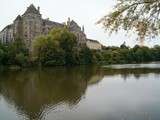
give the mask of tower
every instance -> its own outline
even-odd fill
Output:
[[[70,25],[71,21],[70,17],[68,17],[67,24],[68,28]]]
[[[41,35],[42,31],[42,18],[40,12],[40,7],[37,8],[37,10],[33,4],[31,4],[27,9],[25,13],[22,15],[23,23],[23,29],[24,33],[23,35],[25,42],[26,46],[30,49],[31,46],[33,41],[35,38],[36,37],[40,35]]]

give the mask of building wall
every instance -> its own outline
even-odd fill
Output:
[[[62,24],[51,21],[48,19],[42,19],[43,23],[42,24],[42,34],[44,34],[44,35],[49,33],[51,29],[52,30],[54,28],[62,28],[65,26]]]
[[[99,42],[91,40],[87,40],[87,43],[86,44],[89,49],[96,50],[101,50],[102,48],[102,46]]]
[[[36,37],[40,35],[41,35],[42,31],[42,19],[40,15],[34,14],[26,14],[22,16],[23,24],[23,37],[25,41],[26,46],[29,48],[30,48],[32,43],[35,38]]]
[[[13,28],[9,26],[8,26],[4,29],[3,30],[0,34],[0,37],[2,38],[0,38],[2,43],[5,44],[12,42],[14,40],[13,33]]]
[[[7,37],[7,43],[13,42],[14,41],[13,30],[11,27],[9,30],[8,28]]]
[[[13,26],[13,35],[15,39],[18,38],[24,39],[23,38],[23,21],[21,17],[22,16],[18,16],[18,18],[14,21]]]
[[[0,43],[2,43],[2,33],[0,31]]]
[[[85,34],[83,29],[74,21],[72,21],[74,20],[70,21],[70,17],[69,19],[68,17],[67,26],[70,31],[71,32],[75,34],[77,38],[78,43],[79,45],[83,44],[81,45],[86,44],[86,40],[87,40],[86,34]]]

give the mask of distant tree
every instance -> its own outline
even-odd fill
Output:
[[[152,59],[155,61],[160,61],[160,46],[159,45],[155,45],[152,49]]]

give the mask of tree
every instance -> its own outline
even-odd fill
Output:
[[[85,46],[83,47],[82,47],[79,53],[80,64],[84,64],[85,65],[93,63],[94,59],[93,61],[93,54],[91,50]],[[98,54],[97,57],[98,59]],[[96,55],[96,54],[95,53],[95,55]]]
[[[156,47],[155,45],[153,49],[152,47],[152,57],[153,61],[160,61],[160,46],[158,45],[156,45]]]
[[[72,65],[77,64],[77,59],[76,61],[77,54],[76,56],[77,48],[77,39],[75,35],[73,33],[69,32],[70,31],[66,28],[56,28],[58,29],[53,29],[49,34],[51,37],[52,38],[59,42],[59,46],[62,50],[63,49],[65,56],[65,64],[68,65]]]
[[[15,42],[8,43],[10,44],[6,45],[6,55],[7,63],[8,65],[13,64],[19,65],[22,66],[26,66],[27,62],[29,58],[29,52],[25,45],[24,41],[20,38],[17,38],[13,41]]]
[[[33,43],[33,53],[32,53],[35,60],[36,60],[42,65],[47,66],[62,65],[64,64],[64,54],[63,50],[59,47],[59,43],[54,39],[53,39],[49,36],[41,36],[37,38],[36,38]]]
[[[66,28],[58,28],[51,30],[49,34],[45,36],[41,36],[34,40],[33,47],[34,48],[33,52],[33,56],[43,65],[51,66],[52,65],[71,65],[78,64],[77,61],[77,54],[78,50],[76,46],[77,46],[77,39],[75,35],[67,30]]]
[[[159,35],[160,31],[160,1],[158,0],[117,0],[117,5],[116,5],[114,10],[102,18],[98,21],[98,24],[102,24],[107,31],[111,32],[118,31],[121,29],[123,29],[129,32],[129,31],[134,30],[138,34],[139,38],[139,40],[143,41],[146,37],[154,37],[158,35]]]
[[[2,65],[4,60],[5,54],[4,50],[4,46],[0,43],[0,65]]]
[[[27,56],[26,57],[24,53],[20,52],[21,53],[16,54],[15,59],[15,63],[20,66],[27,66],[28,61],[28,57]]]

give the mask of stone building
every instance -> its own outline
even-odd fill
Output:
[[[8,43],[13,41],[14,40],[13,33],[13,25],[9,25],[5,27],[2,31],[1,33],[0,31],[0,39],[2,43]]]
[[[87,40],[86,44],[89,49],[96,50],[101,50],[102,49],[102,45],[97,41],[95,40],[87,39]]]
[[[24,40],[25,44],[28,49],[31,49],[31,45],[33,41],[35,38],[36,37],[40,35],[44,35],[48,33],[51,29],[56,28],[64,27],[66,25],[69,30],[77,36],[78,45],[79,44],[86,44],[87,42],[87,38],[85,33],[84,32],[84,27],[81,28],[77,23],[69,18],[66,24],[59,23],[52,21],[51,21],[48,19],[43,19],[41,14],[40,13],[40,7],[36,8],[35,7],[32,3],[27,9],[23,15],[18,15],[14,21],[13,24],[6,26],[0,33],[0,41],[4,44],[6,44],[12,42],[17,38],[20,38]]]

